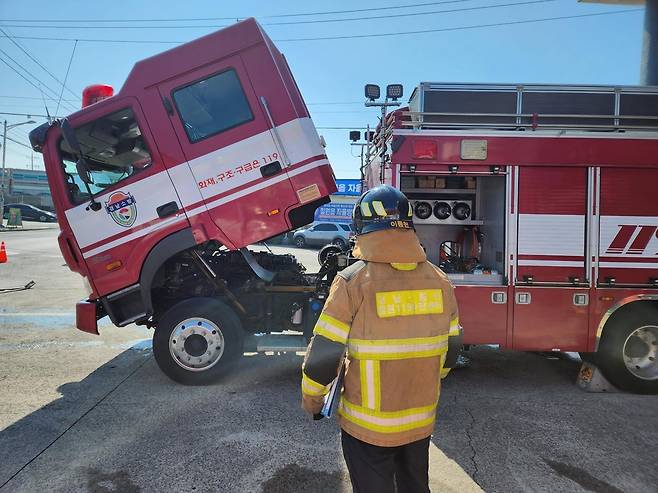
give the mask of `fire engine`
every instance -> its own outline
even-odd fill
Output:
[[[173,380],[188,384],[208,383],[230,369],[243,352],[304,351],[335,274],[352,261],[346,251],[321,252],[322,267],[318,273],[308,273],[295,257],[251,250],[246,247],[311,223],[317,206],[328,203],[337,186],[325,151],[286,60],[254,19],[249,19],[137,63],[117,95],[106,85],[89,86],[83,93],[83,109],[65,118],[40,126],[29,134],[33,149],[42,152],[61,231],[58,243],[68,266],[85,278],[90,296],[76,305],[76,325],[79,330],[98,334],[98,319],[107,316],[119,327],[134,323],[154,327],[153,354],[160,368]]]
[[[637,392],[658,393],[658,87],[614,87],[596,86],[421,83],[410,97],[408,106],[385,114],[370,142],[363,174],[369,188],[383,182],[401,189],[413,203],[415,227],[429,259],[441,267],[455,283],[465,344],[491,344],[512,350],[580,352],[584,359],[592,362],[619,388]],[[367,85],[366,94],[371,106],[379,106],[379,86]],[[392,98],[400,98],[402,89],[395,85]]]

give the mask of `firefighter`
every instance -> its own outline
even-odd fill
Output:
[[[302,368],[302,407],[317,418],[326,395],[344,360],[345,374],[338,410],[343,452],[355,493],[376,492],[400,492],[428,492],[428,461],[430,436],[433,430],[440,390],[440,377],[447,353],[449,333],[459,333],[458,310],[452,286],[445,274],[428,261],[414,230],[411,204],[401,191],[389,186],[379,186],[364,193],[355,206],[353,220],[357,237],[353,255],[358,261],[342,271],[336,276],[310,342]]]

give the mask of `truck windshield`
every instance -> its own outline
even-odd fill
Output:
[[[75,129],[76,135],[81,147],[89,173],[93,182],[90,186],[93,196],[140,171],[151,163],[151,156],[145,144],[138,124],[131,109],[127,108],[104,116]],[[90,199],[83,181],[76,170],[77,157],[62,138],[59,145],[62,162],[70,197],[73,203],[80,204]]]

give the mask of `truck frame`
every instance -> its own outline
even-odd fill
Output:
[[[416,229],[430,259],[441,266],[455,283],[465,344],[495,344],[502,348],[526,351],[576,351],[599,366],[609,380],[621,389],[650,393],[658,392],[658,101],[658,87],[435,83],[423,82],[414,91],[407,107],[388,113],[372,139],[364,172],[368,187],[384,182],[401,189],[414,203]]]

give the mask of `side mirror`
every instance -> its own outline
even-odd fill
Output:
[[[78,140],[74,130],[70,125],[67,119],[63,119],[60,123],[60,127],[62,132],[62,136],[70,149],[79,156],[81,156],[81,148]]]
[[[92,180],[85,162],[84,158],[80,157],[76,163],[76,169],[77,173],[82,181],[86,184],[92,184],[94,180]]]

